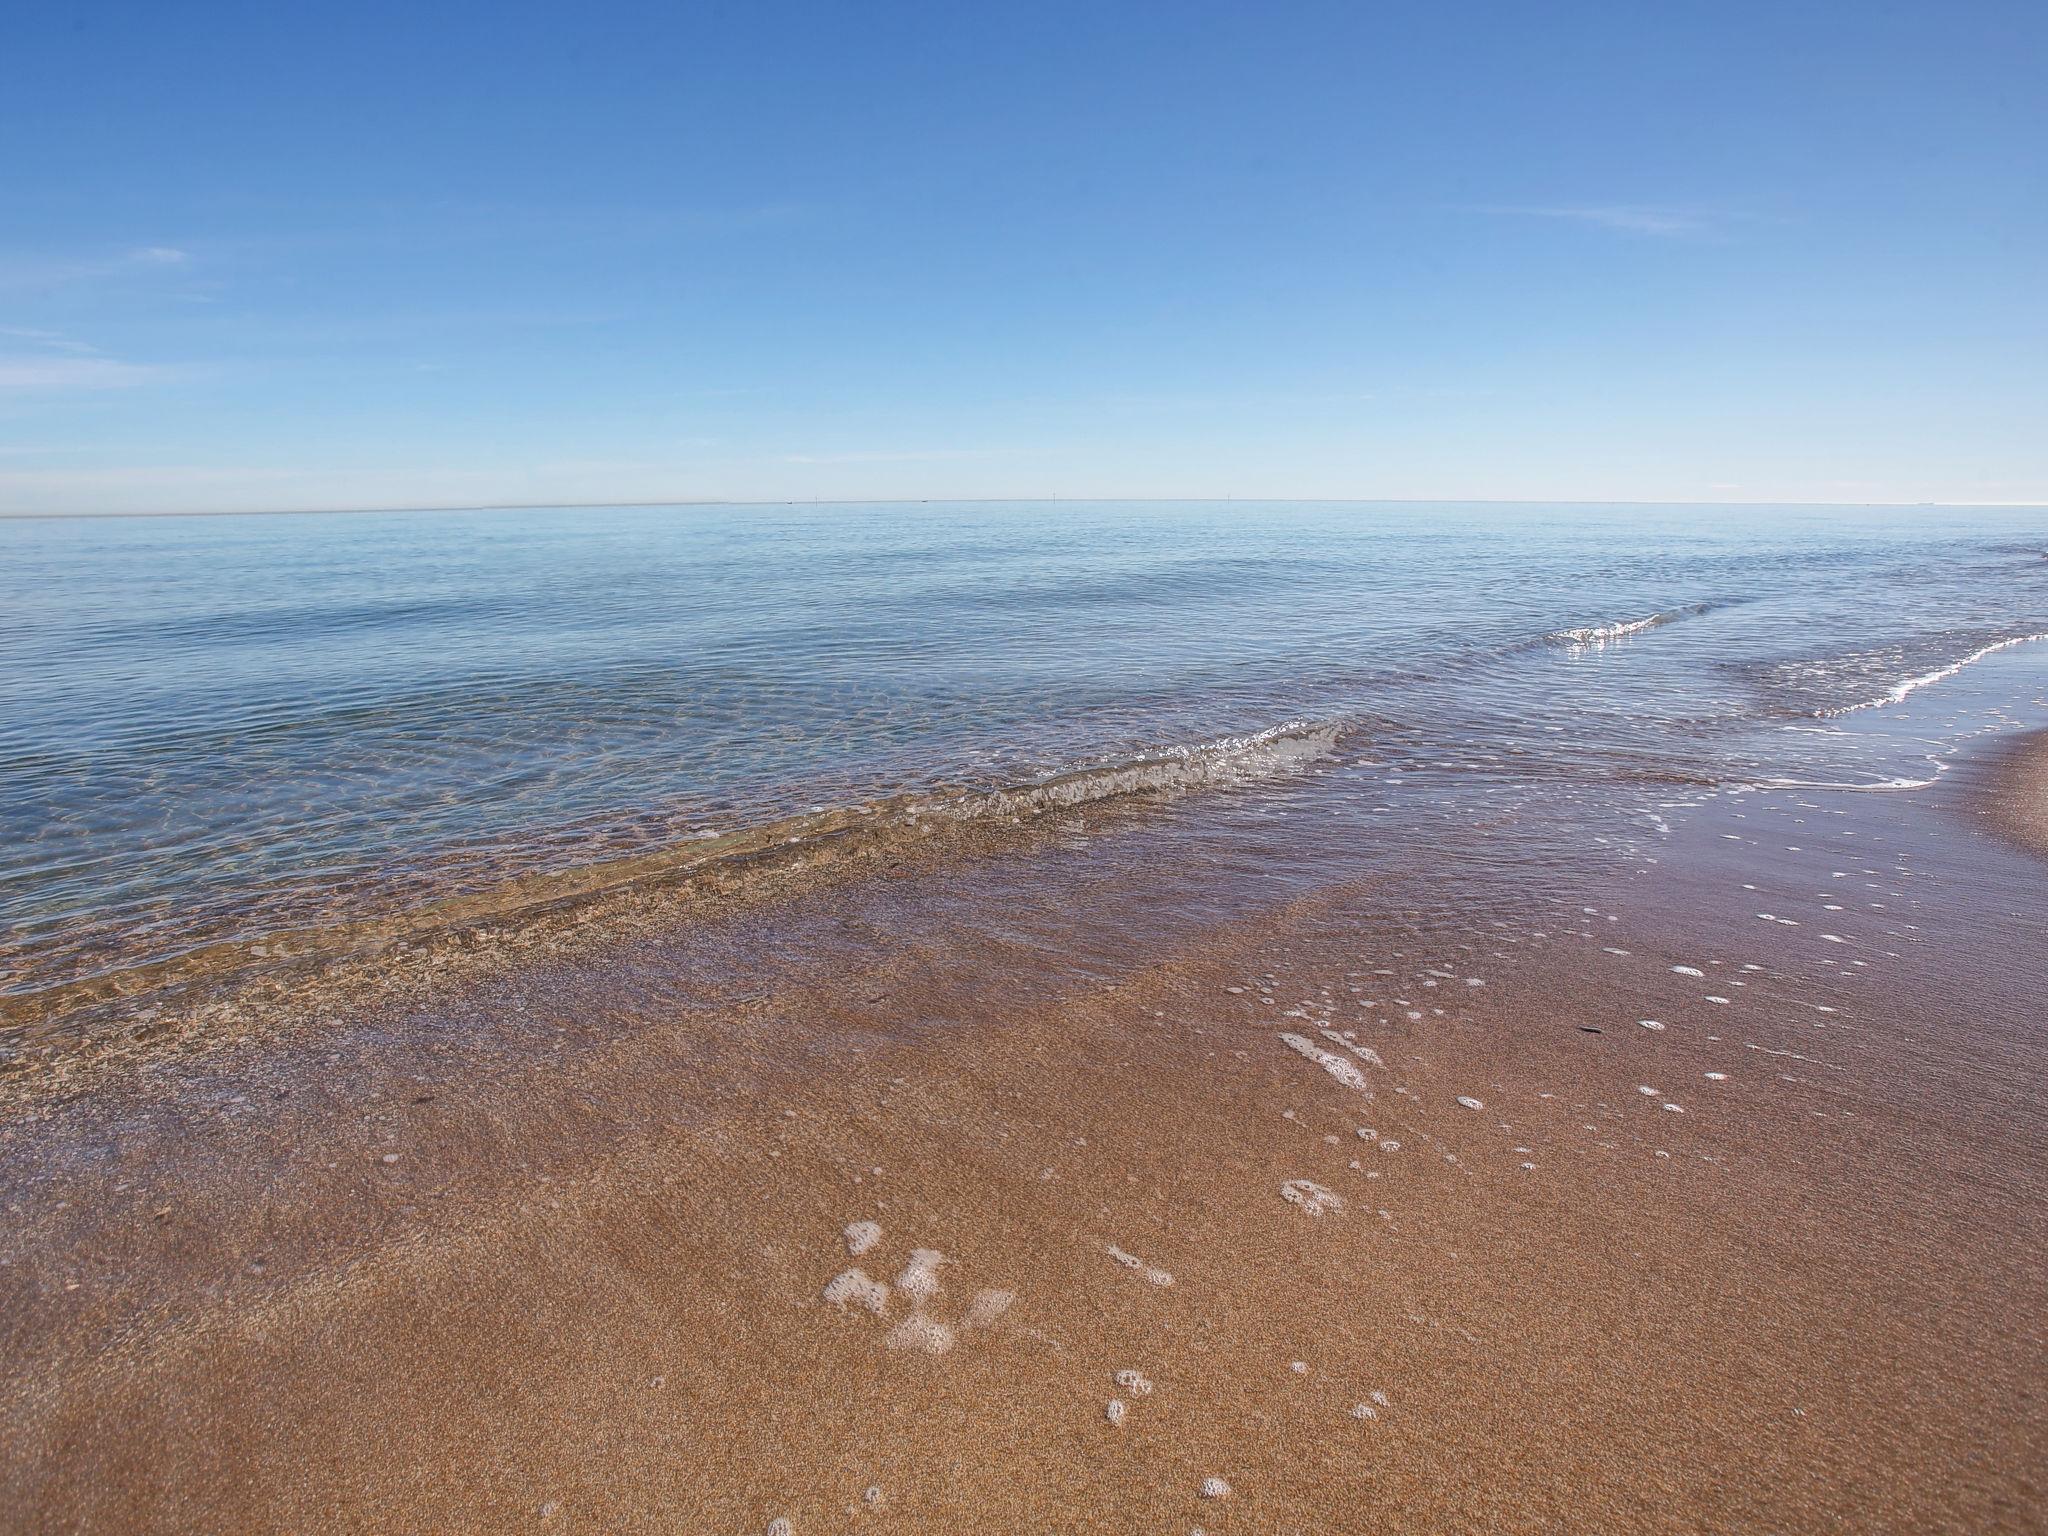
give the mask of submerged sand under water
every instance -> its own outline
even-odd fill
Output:
[[[1051,807],[1021,830],[732,895],[672,888],[518,933],[469,932],[323,979],[291,975],[18,1097],[0,1138],[5,1523],[15,1530],[1192,1531],[2026,1531],[2048,1519],[2043,1295],[2048,1293],[2048,1118],[2040,1099],[2048,863],[1986,835],[1976,813],[2018,784],[2011,759],[1909,793],[1630,791],[1459,798],[1413,771],[1205,804]]]

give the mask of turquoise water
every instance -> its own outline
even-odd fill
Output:
[[[2048,632],[2048,510],[1145,504],[629,508],[0,522],[0,985],[13,994],[227,937],[243,938],[888,794],[1014,784],[1309,722],[1341,721],[1376,752],[1543,774],[1714,782],[1766,774],[1881,777],[1913,768],[1829,721],[1998,642]]]

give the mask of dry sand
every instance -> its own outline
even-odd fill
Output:
[[[1469,850],[1244,909],[1185,898],[1168,921],[1139,893],[1207,879],[1159,863],[1155,828],[1075,819],[1071,844],[669,926],[660,914],[521,961],[454,963],[363,1003],[18,1102],[0,1140],[7,1453],[0,1521],[14,1531],[462,1531],[861,1532],[2040,1531],[2048,1517],[2043,1301],[2048,1295],[2048,1116],[2041,1101],[2048,864],[1976,834],[1959,784],[1923,795],[1759,795],[1717,800],[1679,818],[1652,865],[1488,876]]]

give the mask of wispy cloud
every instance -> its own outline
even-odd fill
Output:
[[[0,356],[0,391],[38,393],[88,391],[129,388],[162,381],[172,375],[169,369],[94,356]]]
[[[788,453],[780,456],[781,463],[813,465],[838,465],[882,463],[932,462],[986,458],[1014,453],[1016,449],[945,449],[893,451],[888,450],[829,453]]]
[[[56,331],[32,327],[0,326],[0,338],[6,338],[35,347],[77,355],[96,355],[99,349]]]
[[[61,257],[42,255],[0,255],[0,291],[59,288],[78,283],[185,267],[192,261],[189,252],[167,245],[145,245],[105,255]]]
[[[0,344],[13,341],[13,351],[0,350],[0,393],[56,393],[130,388],[170,378],[174,370],[155,365],[134,363],[103,355],[97,347],[62,332],[36,327],[0,326]]]
[[[1727,214],[1692,207],[1638,204],[1589,204],[1583,205],[1489,205],[1479,210],[1490,213],[1579,223],[1634,236],[1669,238],[1707,235],[1720,231],[1730,219]]]

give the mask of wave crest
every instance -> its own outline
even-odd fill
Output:
[[[934,797],[911,806],[910,813],[942,814],[958,818],[1028,814],[1147,792],[1173,793],[1245,782],[1332,756],[1345,728],[1334,722],[1292,722],[1250,734],[1179,748],[1153,756],[1071,771],[1027,784],[984,791],[968,791]]]
[[[1596,647],[1686,618],[1702,615],[1722,605],[1708,602],[1697,602],[1659,611],[1634,620],[1616,620],[1599,624],[1560,629],[1550,632],[1543,637],[1547,643],[1577,649]]]

